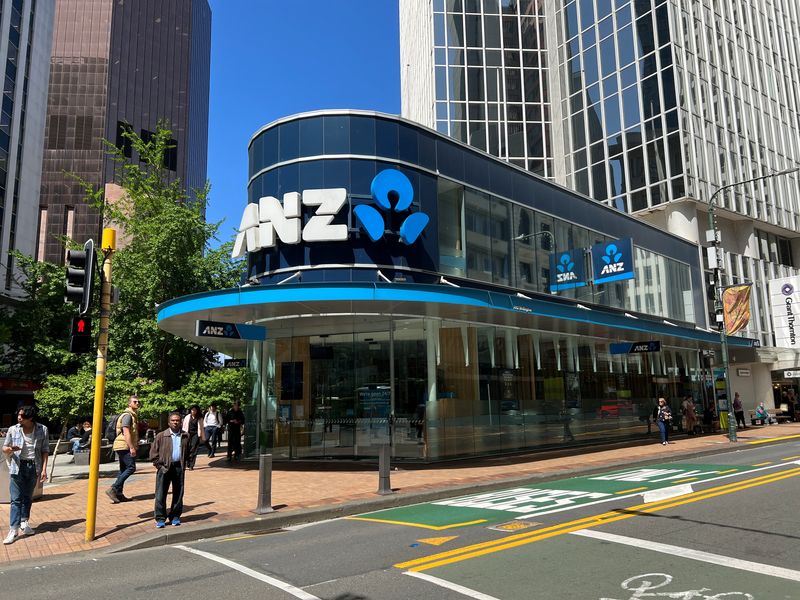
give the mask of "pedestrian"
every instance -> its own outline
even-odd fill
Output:
[[[128,407],[119,417],[116,424],[116,436],[111,448],[117,453],[119,464],[119,474],[113,485],[105,491],[113,503],[123,502],[132,500],[123,494],[124,483],[136,470],[136,460],[138,445],[138,420],[137,416],[140,405],[140,401],[137,395],[130,395],[128,402]]]
[[[769,425],[776,424],[777,420],[773,416],[769,414],[764,402],[760,402],[759,406],[756,408],[754,416],[755,419],[760,419],[765,425]]]
[[[225,430],[226,424],[225,418],[221,412],[219,412],[219,424],[215,433],[214,440],[214,448],[215,452],[221,447],[222,441],[222,437]]]
[[[46,470],[49,454],[49,441],[47,427],[35,421],[35,409],[31,405],[18,408],[17,415],[18,424],[9,428],[6,434],[3,451],[8,466],[10,479],[10,527],[9,532],[3,543],[7,545],[13,543],[18,535],[32,535],[34,532],[29,523],[33,494],[37,481],[45,482]]]
[[[689,435],[694,435],[697,424],[697,419],[694,401],[691,395],[687,395],[682,404],[682,410],[685,421],[685,428]]]
[[[702,416],[703,426],[704,432],[709,433],[713,433],[714,429],[714,425],[715,413],[713,403],[712,401],[708,401],[704,407]]]
[[[738,391],[734,395],[733,408],[736,421],[737,429],[741,423],[742,428],[747,428],[745,422],[743,406]]]
[[[795,391],[794,388],[789,388],[787,391],[787,395],[786,399],[789,417],[791,421],[795,421],[797,419],[798,415],[797,399],[795,395]]]
[[[157,471],[156,475],[154,509],[154,515],[157,529],[164,528],[167,522],[174,526],[179,526],[183,507],[184,477],[189,439],[189,435],[182,430],[181,416],[178,411],[174,411],[169,414],[169,427],[155,436],[154,441],[151,446],[149,457]],[[172,493],[170,510],[166,511],[166,495],[171,486]]]
[[[88,419],[83,422],[83,432],[79,440],[75,441],[73,445],[73,453],[84,451],[91,444],[92,428],[92,424]]]
[[[653,412],[653,419],[656,423],[660,431],[661,441],[662,445],[669,445],[669,432],[671,428],[673,419],[670,407],[667,404],[665,398],[662,397],[658,399],[658,403]]]
[[[216,409],[215,403],[211,403],[207,411],[204,416],[204,429],[206,444],[208,448],[208,457],[212,459],[215,455],[215,436],[217,430],[221,424],[221,417],[219,413]]]
[[[183,422],[182,429],[188,436],[188,453],[186,461],[186,465],[188,469],[193,470],[196,460],[199,445],[205,443],[204,421],[198,405],[192,405],[188,414],[184,417]]]
[[[243,411],[241,410],[239,401],[234,401],[232,407],[228,412],[226,418],[228,430],[228,438],[227,461],[231,463],[232,457],[237,461],[241,460],[242,451],[241,438],[245,423],[245,417]]]

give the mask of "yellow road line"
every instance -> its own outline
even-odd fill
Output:
[[[769,443],[769,442],[800,438],[800,434],[793,435],[783,436],[765,439],[745,442],[747,444],[753,445],[758,444]]]
[[[684,483],[692,481],[695,481],[699,479],[698,477],[689,477],[691,478],[687,478],[673,481],[674,484]]]
[[[364,517],[354,517],[346,517],[346,519],[381,523],[414,527],[427,529],[436,531],[440,531],[444,530],[487,522],[487,519],[483,519],[440,526],[425,525],[423,524],[399,521]]]
[[[238,537],[226,538],[221,540],[217,540],[216,543],[220,543],[225,542],[238,540],[251,538],[258,537],[254,535],[243,535]]]
[[[773,461],[766,461],[768,462],[764,462],[752,465],[755,467],[758,467],[765,466],[773,463],[771,462]]]
[[[800,455],[796,456],[793,456],[780,459],[783,461],[787,461],[791,460],[800,459]]]
[[[642,487],[634,488],[626,490],[619,491],[614,494],[620,495],[624,495],[623,494],[646,490],[649,489],[646,485]]]
[[[642,504],[556,525],[532,532],[513,535],[502,539],[485,542],[393,565],[398,568],[407,568],[412,571],[422,571],[508,549],[591,527],[614,522],[638,516],[642,513],[650,513],[734,492],[800,475],[800,467],[786,471],[759,477],[741,482],[729,484],[658,502]]]
[[[720,471],[719,470],[718,475],[721,475],[735,472],[739,470],[738,468],[732,468],[734,469],[729,469],[724,471]]]

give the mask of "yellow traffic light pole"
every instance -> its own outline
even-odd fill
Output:
[[[103,228],[101,250],[104,256],[101,280],[101,297],[100,330],[98,339],[93,417],[90,461],[89,482],[87,497],[87,507],[85,541],[89,542],[93,540],[95,535],[97,500],[101,443],[104,432],[102,426],[106,377],[106,371],[109,321],[111,302],[111,279],[112,269],[111,260],[116,244],[116,230],[108,228]]]

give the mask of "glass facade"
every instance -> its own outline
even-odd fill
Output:
[[[248,431],[247,447],[255,450],[257,441],[279,458],[376,456],[381,445],[390,444],[395,459],[434,459],[584,443],[640,436],[655,428],[650,419],[654,397],[668,397],[676,413],[685,394],[703,399],[703,373],[696,348],[670,347],[651,355],[610,355],[607,339],[425,318],[382,318],[354,315],[302,323],[274,332],[264,344],[252,344],[248,355],[258,374],[253,397],[258,427]]]
[[[538,180],[527,173],[491,159],[406,122],[357,114],[308,117],[277,124],[259,132],[250,143],[250,203],[264,196],[283,198],[283,194],[317,188],[347,188],[348,206],[334,218],[334,224],[346,224],[353,235],[349,245],[325,247],[323,261],[313,246],[280,246],[274,251],[263,251],[250,255],[248,274],[274,283],[300,267],[305,281],[360,281],[374,277],[362,267],[378,266],[391,276],[399,269],[409,281],[434,282],[439,274],[462,278],[473,283],[547,294],[551,278],[549,261],[551,253],[629,237],[634,238],[636,279],[559,291],[559,296],[701,325],[704,316],[700,268],[695,247],[619,213]],[[397,243],[377,252],[367,237],[361,234],[351,207],[370,200],[370,185],[377,172],[393,166],[407,175],[416,191],[412,209],[423,211],[432,219],[426,235],[412,248]],[[334,263],[342,268],[305,268],[309,264]],[[552,233],[553,249],[550,236],[538,235],[543,231]]]
[[[547,50],[546,45],[544,3],[540,0],[434,0],[433,5],[434,63],[435,73],[435,128],[440,132],[543,176],[552,176],[553,170],[551,143]]]
[[[64,173],[74,173],[98,189],[114,181],[114,162],[108,159],[102,140],[107,139],[123,147],[122,129],[129,127],[145,139],[154,131],[159,120],[165,120],[172,131],[176,148],[164,164],[189,187],[199,188],[205,184],[211,13],[207,0],[147,0],[134,3],[109,0],[60,0],[57,5],[49,90],[46,136],[40,201],[47,219],[41,229],[47,233],[38,239],[45,252],[37,252],[51,262],[61,263],[64,259],[64,247],[61,237],[67,235],[80,242],[99,237],[101,226],[99,212],[85,203],[82,185]],[[105,187],[107,200],[114,201],[114,192]],[[72,231],[67,231],[67,215],[72,215]]]

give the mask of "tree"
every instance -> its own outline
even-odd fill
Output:
[[[69,335],[70,319],[75,313],[74,307],[64,303],[64,267],[50,263],[37,261],[15,251],[14,256],[22,275],[17,281],[24,293],[23,299],[13,307],[0,306],[0,322],[4,331],[3,337],[6,350],[0,368],[0,374],[39,381],[52,374],[67,374],[89,363],[88,357],[69,353],[66,342]]]
[[[121,149],[109,144],[108,148],[117,166],[118,181],[123,191],[122,199],[112,203],[104,201],[103,192],[82,181],[87,201],[102,209],[105,221],[119,230],[120,249],[114,253],[112,281],[120,293],[120,302],[112,306],[109,333],[108,371],[106,380],[107,414],[122,410],[130,393],[138,392],[143,401],[141,412],[144,419],[184,403],[181,394],[172,393],[191,380],[194,391],[218,381],[217,389],[230,389],[229,396],[240,390],[232,376],[202,375],[213,369],[214,352],[160,330],[156,322],[156,310],[159,304],[183,295],[230,287],[239,282],[242,261],[231,259],[232,240],[213,250],[210,243],[216,241],[220,223],[206,223],[205,216],[209,187],[192,191],[190,196],[164,166],[164,156],[168,149],[171,132],[160,124],[155,134],[146,142],[129,129],[124,134],[140,160],[134,162],[127,158]],[[94,396],[88,392],[95,374],[89,361],[81,367],[72,369],[73,374],[48,378],[43,389],[35,394],[45,415],[55,419],[85,414]]]

